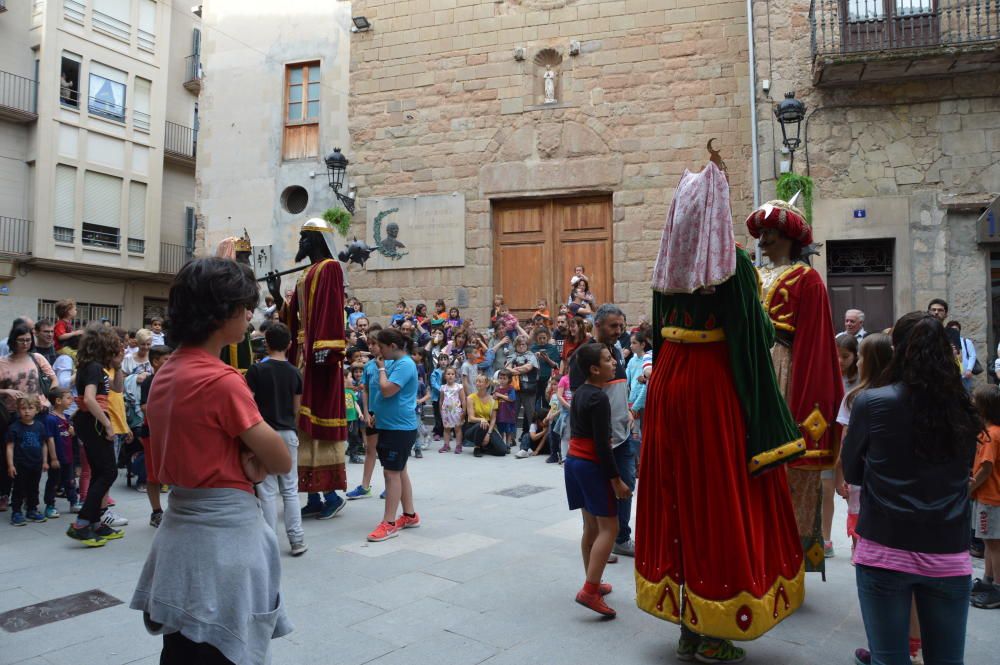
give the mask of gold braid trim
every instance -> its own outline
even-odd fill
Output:
[[[661,335],[664,341],[679,343],[711,343],[724,341],[726,339],[724,330],[720,328],[709,330],[693,330],[672,326],[668,326],[661,329]]]
[[[346,340],[318,340],[313,343],[313,350],[324,349],[346,349]]]
[[[636,571],[637,606],[641,609],[659,618],[675,623],[681,622],[696,633],[710,637],[744,641],[753,640],[766,633],[797,610],[802,604],[805,592],[804,583],[804,563],[792,580],[779,575],[769,589],[759,598],[743,590],[729,599],[720,601],[704,599],[693,593],[686,586],[682,589],[666,576],[660,583],[649,582]],[[681,603],[679,594],[683,594],[683,617],[679,616],[671,597]]]
[[[804,438],[803,437],[756,455],[752,457],[749,463],[749,471],[751,475],[757,475],[768,469],[774,465],[779,463],[783,463],[809,454],[806,450]]]
[[[305,406],[300,406],[299,415],[307,418],[314,424],[326,427],[347,427],[347,422],[346,418],[321,418],[317,416],[314,416],[309,408]]]

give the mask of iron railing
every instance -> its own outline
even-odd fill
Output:
[[[108,119],[125,123],[126,106],[110,101],[93,97],[89,97],[88,108],[89,113]]]
[[[193,128],[167,121],[165,125],[164,152],[190,159],[195,159],[197,150],[197,130]]]
[[[31,227],[33,223],[29,220],[0,216],[0,254],[13,255],[30,255]]]
[[[202,78],[202,70],[200,58],[200,53],[196,53],[186,57],[185,60],[186,73],[185,82],[188,83],[195,81],[200,81]]]
[[[959,46],[1000,40],[1000,0],[812,0],[810,11],[813,56],[909,49]]]
[[[73,244],[76,231],[72,227],[53,226],[53,238],[56,242]]]
[[[35,80],[4,71],[0,71],[0,107],[4,107],[28,114],[37,114],[37,84]]]
[[[183,245],[160,242],[160,273],[176,274],[192,257],[192,254],[188,248]]]
[[[136,254],[143,254],[145,250],[145,240],[142,239],[128,238],[127,242],[127,246],[128,252]]]
[[[87,246],[118,250],[120,247],[120,231],[115,228],[99,225],[84,223],[81,236],[83,245]]]
[[[65,87],[60,86],[60,105],[76,109],[79,109],[79,92],[71,87]]]

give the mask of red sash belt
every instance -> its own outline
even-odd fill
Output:
[[[109,407],[108,399],[107,395],[97,394],[95,397],[98,404],[104,412],[109,412]],[[75,402],[79,409],[88,413],[89,413],[83,396],[76,396]]]
[[[577,458],[595,462],[600,462],[596,453],[596,446],[594,440],[590,438],[585,438],[571,437],[569,443],[568,454]]]

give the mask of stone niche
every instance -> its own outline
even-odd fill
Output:
[[[366,265],[369,271],[404,269],[465,267],[465,195],[457,192],[450,194],[373,198],[367,200],[367,242],[375,249]]]

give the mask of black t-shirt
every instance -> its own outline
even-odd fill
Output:
[[[34,349],[34,352],[42,356],[48,361],[50,365],[54,364],[57,357],[57,353],[54,347],[49,347],[45,348],[36,346]]]
[[[109,395],[111,384],[110,378],[99,362],[91,361],[78,368],[76,382],[77,392],[80,397],[84,396],[87,385],[96,385],[96,395]],[[93,416],[85,406],[79,409],[74,417],[93,418]]]
[[[294,430],[296,426],[296,414],[294,408],[294,396],[302,394],[303,386],[302,376],[299,370],[289,362],[265,358],[262,362],[252,365],[246,373],[246,381],[254,395],[262,417],[275,430]]]
[[[145,381],[139,384],[140,394],[140,407],[145,407],[147,403],[150,392],[151,386],[155,377],[155,374],[147,377]],[[149,437],[148,421],[144,418],[143,424],[138,429],[138,435],[142,438]]]
[[[612,479],[619,476],[611,445],[610,412],[610,401],[602,390],[588,383],[584,383],[573,392],[570,423],[572,438],[593,439],[598,463],[607,478]]]

